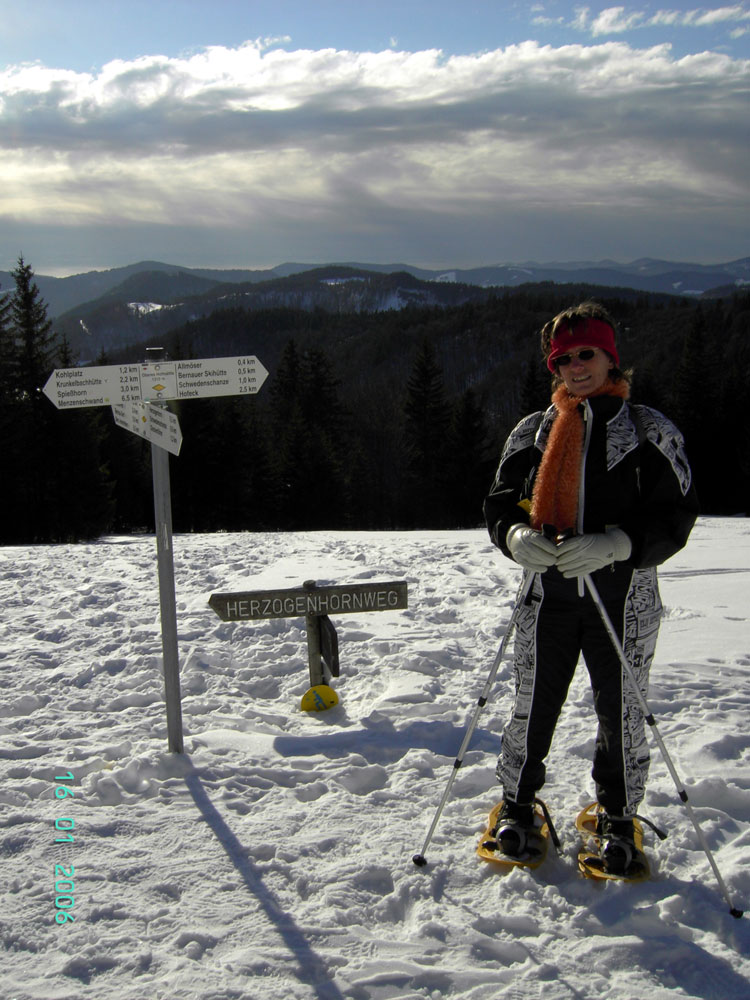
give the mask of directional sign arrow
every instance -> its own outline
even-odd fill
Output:
[[[118,403],[131,399],[140,400],[140,384],[137,364],[127,366],[102,366],[87,368],[56,369],[50,376],[43,389],[44,393],[58,409],[77,408]],[[131,375],[134,380],[133,384],[135,392],[132,396],[130,389],[125,396],[123,389],[128,387]]]
[[[182,435],[177,415],[156,405],[146,404],[139,402],[112,405],[115,423],[175,455],[179,454],[182,442]]]
[[[269,374],[255,356],[241,356],[226,358],[153,362],[138,364],[62,369],[54,370],[42,390],[58,409],[162,400],[198,398],[251,394],[258,392]]]
[[[149,363],[141,366],[141,391],[143,400],[182,399],[248,394],[258,392],[269,373],[254,356],[238,357]]]

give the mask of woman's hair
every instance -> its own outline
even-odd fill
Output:
[[[575,306],[568,307],[543,326],[541,333],[541,346],[545,362],[551,351],[551,344],[558,329],[562,324],[574,332],[578,325],[589,319],[596,319],[604,322],[611,326],[616,336],[618,332],[617,325],[607,310],[598,302],[591,300],[587,300]],[[632,380],[632,369],[623,371],[616,364],[609,372],[610,381],[617,382],[623,380],[630,384]],[[554,375],[553,382],[554,386],[560,384],[562,380],[558,373]]]

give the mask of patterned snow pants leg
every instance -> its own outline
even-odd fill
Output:
[[[520,802],[529,802],[543,785],[546,772],[544,762],[550,747],[556,723],[567,693],[580,654],[580,639],[577,628],[571,629],[565,606],[548,596],[552,574],[558,579],[551,582],[554,591],[566,582],[555,570],[535,578],[529,596],[518,617],[514,643],[515,700],[510,719],[504,730],[501,755],[498,761],[497,776],[503,787],[505,796]],[[563,629],[570,641],[560,642]]]
[[[599,724],[593,772],[599,800],[613,815],[635,811],[644,791],[649,762],[644,718],[634,691],[590,596],[579,597],[577,580],[565,580],[552,569],[534,581],[530,597],[519,616],[514,649],[515,699],[512,715],[503,733],[503,746],[496,773],[506,796],[522,801],[530,801],[545,782],[545,759],[581,652],[589,671]],[[594,579],[642,692],[646,693],[661,613],[655,570],[634,571],[620,566],[594,573]]]
[[[590,674],[599,723],[592,775],[596,784],[598,801],[613,815],[634,813],[644,796],[650,761],[645,718],[635,689],[619,659],[610,662],[611,640],[607,637],[609,648],[602,646],[592,629],[584,638],[583,653]],[[600,592],[641,693],[647,699],[650,670],[656,647],[662,610],[655,568],[634,571],[623,603],[616,595],[608,599]],[[611,670],[616,670],[620,680],[619,687],[611,683]]]

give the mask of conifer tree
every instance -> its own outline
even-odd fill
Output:
[[[744,317],[733,318],[733,303],[718,300],[697,306],[684,338],[682,355],[675,374],[670,414],[683,433],[702,510],[706,513],[747,513],[748,460],[747,456],[748,426],[747,414],[750,395],[747,375],[750,356],[750,300],[746,299]]]
[[[47,315],[47,307],[34,280],[34,273],[30,265],[26,264],[23,257],[19,257],[16,268],[11,272],[15,282],[15,292],[11,300],[11,310],[12,324],[17,346],[17,383],[19,391],[31,400],[38,396],[38,391],[51,371],[58,348],[57,337],[51,332],[52,324]]]
[[[262,426],[254,397],[237,397],[191,400],[178,411],[184,441],[180,455],[171,461],[172,494],[174,525],[177,531],[256,530],[274,527],[275,497],[267,444],[267,434]]]
[[[301,410],[306,426],[310,428],[309,441],[310,473],[313,490],[308,509],[310,527],[331,527],[342,526],[348,522],[350,497],[350,473],[349,454],[352,444],[349,428],[349,414],[342,404],[339,396],[340,384],[328,356],[320,348],[312,348],[303,355],[301,386]]]
[[[750,294],[746,291],[737,291],[725,305],[724,314],[721,318],[721,338],[723,353],[724,378],[721,396],[721,410],[724,426],[723,432],[714,436],[715,461],[724,485],[722,504],[717,510],[722,513],[743,513],[750,517],[750,422],[747,417],[750,412],[750,381],[747,376],[750,371]],[[724,472],[731,469],[729,476]]]
[[[242,461],[244,465],[242,511],[238,526],[245,530],[267,529],[276,526],[276,516],[278,501],[278,488],[273,472],[269,431],[256,398],[242,399]]]
[[[527,362],[521,393],[519,419],[537,411],[546,409],[550,404],[550,374],[546,369],[539,353],[535,351]]]
[[[31,267],[19,256],[16,268],[11,272],[16,288],[10,299],[9,321],[11,345],[6,369],[12,422],[6,442],[6,458],[9,487],[6,494],[7,509],[1,525],[5,539],[12,542],[49,540],[54,536],[56,516],[49,466],[55,457],[54,409],[40,391],[52,369],[56,346],[45,304],[41,298]]]
[[[717,496],[717,490],[721,488],[721,479],[715,475],[715,450],[713,440],[722,433],[716,429],[716,412],[712,421],[706,419],[703,405],[709,399],[716,408],[719,402],[718,388],[712,358],[716,352],[712,350],[712,338],[703,310],[699,307],[683,339],[682,354],[675,373],[672,392],[672,402],[670,415],[684,436],[688,456],[702,506],[713,507]]]
[[[472,527],[482,523],[482,502],[490,489],[496,456],[490,455],[488,426],[474,392],[470,387],[458,401],[452,423],[450,441],[448,492],[451,503],[452,524],[456,527]]]
[[[0,438],[3,443],[3,459],[2,463],[4,487],[0,494],[0,538],[9,539],[12,522],[16,515],[16,505],[14,501],[14,478],[16,474],[18,459],[16,454],[17,448],[14,425],[14,410],[16,390],[15,372],[16,368],[16,358],[15,343],[10,322],[11,302],[9,296],[4,294],[0,299]]]
[[[0,409],[10,403],[11,393],[15,391],[14,373],[16,369],[16,356],[15,343],[10,324],[11,302],[10,297],[3,293],[0,297]]]
[[[0,364],[2,364],[1,370],[4,378],[6,374],[6,365],[9,365],[13,354],[13,342],[11,336],[10,322],[11,302],[9,295],[3,292],[0,296]]]
[[[108,435],[108,425],[112,420],[111,411],[98,407],[87,407],[53,415],[55,432],[57,436],[56,469],[52,468],[57,526],[53,540],[71,542],[95,538],[110,530],[115,512],[114,485],[104,450],[104,443]],[[77,360],[71,351],[67,338],[63,335],[55,363],[56,367],[65,368],[73,367]]]
[[[448,439],[451,411],[446,394],[443,375],[432,344],[425,337],[418,351],[407,385],[407,395],[405,405],[405,439],[407,454],[407,521],[430,527],[442,527],[448,522],[449,504],[445,488],[447,479]]]
[[[40,390],[55,367],[69,367],[75,362],[66,340],[59,344],[34,278],[33,269],[20,257],[13,273],[15,291],[10,300],[9,325],[10,339],[3,335],[4,370],[7,376],[8,401],[10,424],[6,441],[7,488],[5,494],[8,509],[2,520],[3,537],[10,542],[53,542],[95,537],[108,528],[111,514],[111,485],[99,454],[102,432],[101,416],[87,411],[58,412]]]
[[[301,360],[299,386],[301,410],[305,419],[310,420],[335,437],[338,433],[345,416],[345,412],[339,397],[340,381],[336,378],[331,364],[325,352],[318,348],[306,350]]]
[[[300,406],[300,360],[296,343],[293,339],[287,342],[278,365],[269,389],[271,413],[273,421],[277,430],[281,430],[293,417],[294,413]]]
[[[269,391],[271,433],[274,443],[273,470],[277,492],[277,525],[283,528],[313,528],[334,527],[347,521],[350,494],[346,454],[351,444],[347,432],[348,415],[339,399],[339,385],[330,362],[324,352],[316,348],[300,353],[293,339],[285,347]]]

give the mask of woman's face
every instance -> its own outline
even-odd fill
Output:
[[[585,397],[599,389],[604,385],[608,378],[610,370],[614,367],[614,363],[606,352],[595,347],[578,346],[557,362],[557,369],[569,392],[573,395]],[[590,351],[594,353],[587,361],[579,356],[583,352],[585,358]]]

